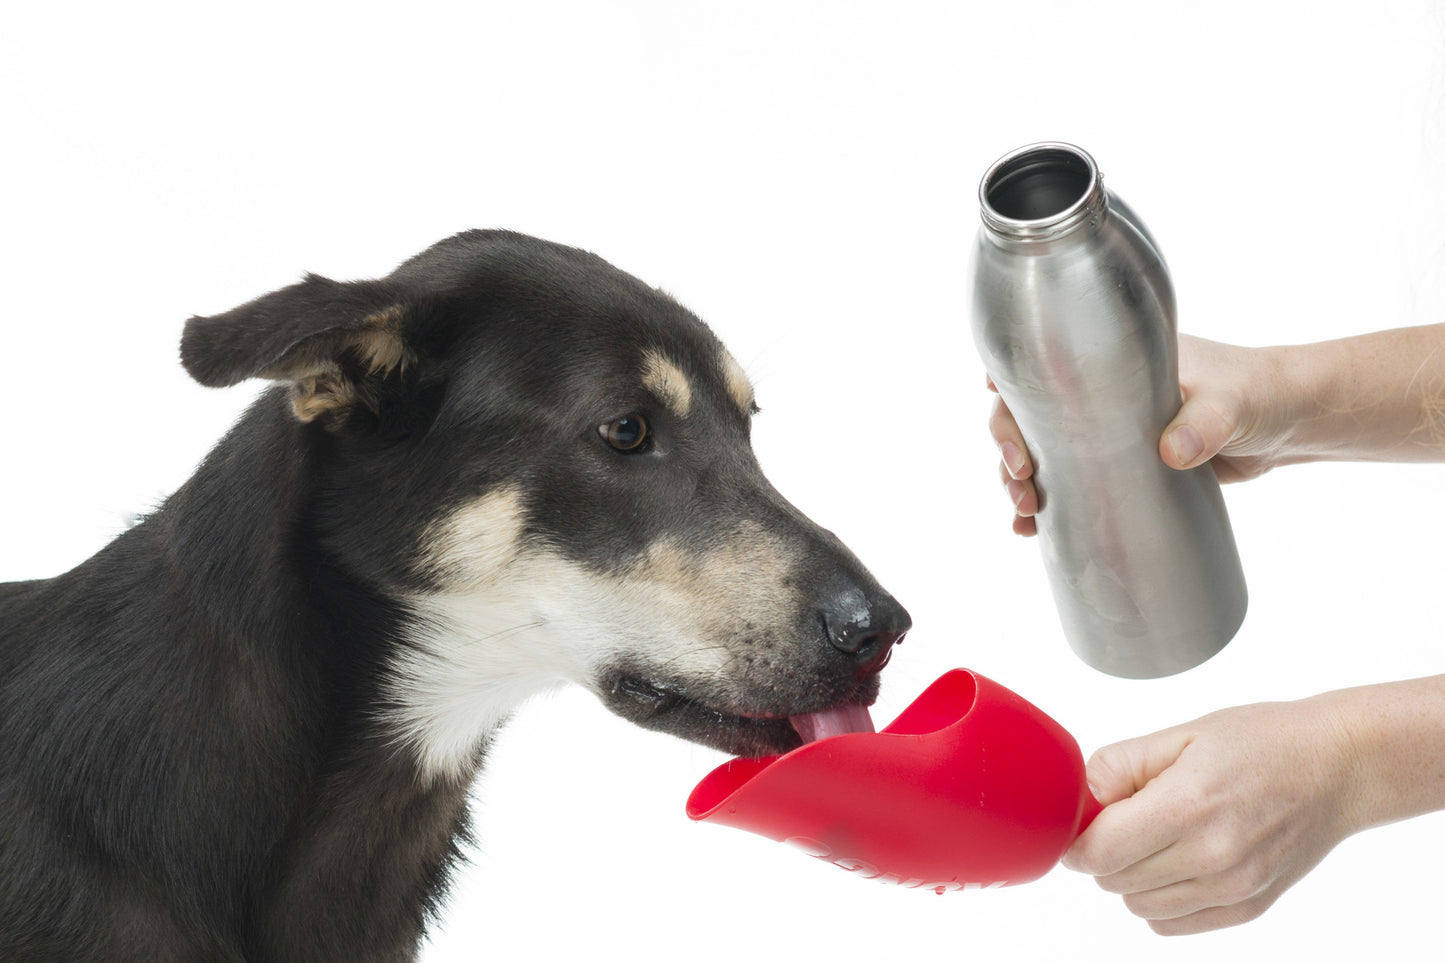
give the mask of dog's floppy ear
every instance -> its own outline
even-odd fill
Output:
[[[192,378],[209,387],[226,387],[254,377],[290,383],[292,404],[296,417],[304,422],[341,412],[359,403],[376,410],[376,399],[368,383],[404,368],[413,358],[403,336],[406,302],[392,286],[380,281],[338,282],[312,274],[298,283],[271,293],[222,314],[188,320],[181,341],[181,362]]]

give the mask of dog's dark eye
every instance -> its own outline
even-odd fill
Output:
[[[630,415],[599,426],[599,432],[611,447],[619,452],[634,453],[646,450],[649,440],[649,429],[646,421],[641,415]]]

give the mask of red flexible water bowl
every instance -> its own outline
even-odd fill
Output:
[[[823,738],[780,756],[733,760],[715,769],[695,787],[686,805],[689,818],[735,827],[796,846],[861,877],[939,892],[994,888],[1032,881],[1048,873],[1101,809],[1085,784],[1083,756],[1075,739],[1054,720],[1010,690],[972,671],[958,668],[940,677],[889,725],[878,733],[849,733]]]

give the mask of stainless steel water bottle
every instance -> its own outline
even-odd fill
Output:
[[[982,222],[974,269],[973,333],[985,367],[1018,423],[1032,458],[1040,506],[1036,518],[1041,548],[1065,635],[1084,662],[1111,675],[1133,678],[1163,677],[1195,667],[1225,647],[1243,621],[1247,602],[1245,580],[1219,485],[1209,464],[1182,473],[1165,466],[1158,453],[1159,436],[1180,408],[1175,301],[1170,277],[1157,245],[1137,216],[1105,186],[1092,157],[1072,144],[1040,143],[1009,153],[987,170],[980,187]]]

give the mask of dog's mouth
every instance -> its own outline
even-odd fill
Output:
[[[800,711],[723,704],[697,695],[686,686],[626,672],[614,675],[605,688],[604,700],[613,711],[640,726],[665,732],[736,755],[758,756],[782,753],[824,737],[851,732],[871,732],[875,730],[868,708],[876,698],[879,684],[876,672],[856,682],[852,690],[821,709],[810,709],[801,698],[795,702],[782,695],[770,700],[779,706],[796,704]],[[817,704],[817,696],[805,700]]]

